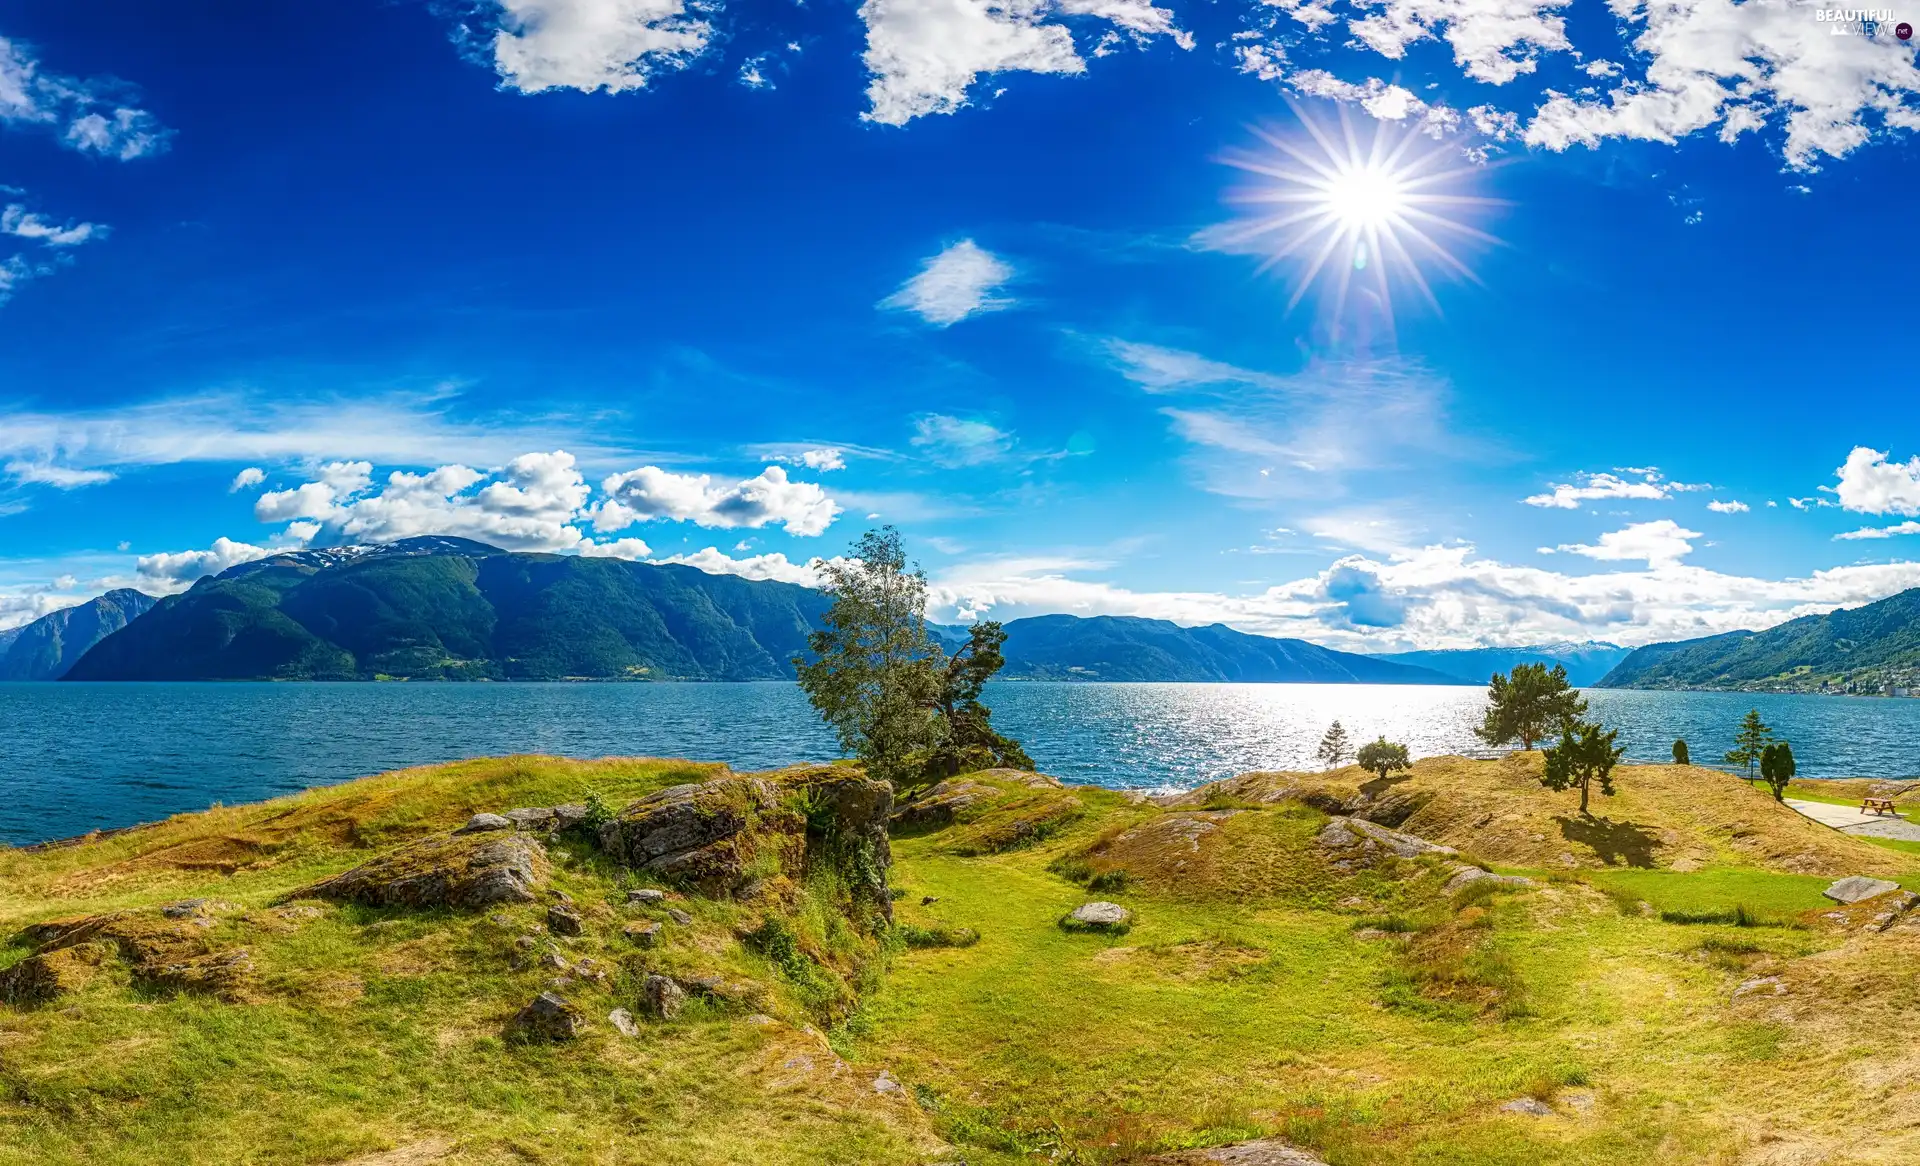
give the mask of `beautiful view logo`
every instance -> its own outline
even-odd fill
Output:
[[[1892,25],[1895,20],[1893,9],[1881,8],[1847,9],[1842,8],[1823,8],[1814,10],[1815,21],[1830,24],[1830,36],[1874,36],[1883,24]],[[1900,40],[1906,40],[1907,36],[1900,36]]]

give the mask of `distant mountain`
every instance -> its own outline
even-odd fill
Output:
[[[1516,664],[1529,663],[1559,664],[1565,666],[1570,682],[1577,687],[1592,686],[1629,655],[1629,649],[1608,643],[1584,642],[1508,648],[1486,648],[1447,650],[1430,650],[1380,654],[1377,659],[1424,667],[1455,677],[1466,683],[1485,684],[1495,672],[1509,673]]]
[[[1451,684],[1460,682],[1432,670],[1324,648],[1305,641],[1248,635],[1217,624],[1187,629],[1167,621],[1133,617],[1048,615],[1007,622],[1005,676],[1010,678],[1119,681],[1256,682]]]
[[[54,612],[19,628],[0,633],[0,681],[58,680],[92,647],[153,607],[156,601],[138,590],[117,589],[74,607]]]
[[[149,614],[93,647],[66,676],[72,680],[364,679],[387,676],[420,679],[541,679],[592,678],[743,680],[792,678],[790,663],[829,602],[820,593],[794,585],[709,574],[690,567],[546,554],[509,553],[469,540],[433,536],[384,545],[289,553],[238,566],[159,603]]]
[[[1920,589],[1912,589],[1860,607],[1796,619],[1759,633],[1740,631],[1694,640],[1652,645],[1633,652],[1600,682],[1609,687],[1816,691],[1879,691],[1920,686]]]
[[[795,585],[708,574],[690,567],[544,554],[509,553],[469,540],[435,537],[384,545],[294,552],[238,566],[155,605],[147,614],[95,645],[65,675],[73,680],[357,679],[787,679],[829,602],[824,594]],[[1057,615],[1008,622],[1006,677],[1038,679],[1455,684],[1436,671],[1323,648],[1303,641],[1247,635],[1219,625],[1188,629],[1159,619]],[[965,628],[933,629],[950,646],[965,638]]]

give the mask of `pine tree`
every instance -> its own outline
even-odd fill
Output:
[[[1784,801],[1784,794],[1796,772],[1797,766],[1789,743],[1783,741],[1766,745],[1763,749],[1759,763],[1761,776],[1777,800]]]
[[[1545,768],[1541,781],[1544,786],[1556,790],[1578,788],[1580,792],[1579,813],[1588,814],[1590,790],[1596,781],[1603,795],[1612,796],[1615,792],[1610,776],[1625,750],[1615,745],[1617,730],[1605,730],[1597,722],[1573,721],[1565,725],[1556,744],[1545,751]]]
[[[1678,765],[1687,766],[1691,764],[1688,746],[1684,739],[1676,739],[1673,744],[1672,755],[1674,763]]]
[[[1317,752],[1317,756],[1324,769],[1334,769],[1340,767],[1352,751],[1348,735],[1337,719],[1330,726],[1319,745]]]
[[[1736,736],[1735,749],[1725,754],[1725,760],[1728,764],[1744,766],[1746,779],[1752,781],[1754,767],[1772,736],[1772,730],[1761,719],[1756,709],[1752,709],[1746,715]]]
[[[1557,664],[1549,671],[1544,663],[1517,664],[1508,675],[1492,674],[1487,694],[1488,704],[1482,725],[1474,731],[1485,743],[1497,746],[1517,741],[1528,751],[1563,725],[1584,715],[1588,705],[1570,685],[1564,666]]]

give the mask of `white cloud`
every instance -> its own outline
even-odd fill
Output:
[[[1145,0],[867,0],[858,11],[867,28],[867,47],[862,59],[870,75],[866,120],[899,127],[924,114],[950,114],[967,105],[969,89],[981,75],[1015,71],[1058,74],[1081,74],[1087,67],[1063,18],[1105,22],[1142,44],[1162,34],[1191,49],[1193,38],[1175,27],[1172,13]]]
[[[0,36],[0,122],[42,126],[59,133],[62,143],[78,151],[127,161],[166,150],[170,133],[150,113],[125,103],[130,88],[120,83],[95,82],[46,72],[32,52],[18,42]]]
[[[10,204],[0,210],[0,233],[43,244],[50,247],[74,246],[103,236],[108,229],[98,224],[83,222],[59,226],[27,210],[22,204]]]
[[[1431,136],[1438,137],[1458,129],[1461,119],[1458,113],[1443,104],[1430,105],[1404,87],[1373,78],[1359,84],[1346,82],[1323,70],[1307,70],[1292,74],[1287,80],[1293,87],[1306,95],[1359,104],[1366,113],[1380,121],[1405,122],[1417,126]],[[1252,67],[1254,63],[1243,52],[1243,71],[1251,71],[1265,75],[1263,68]]]
[[[985,421],[959,418],[942,414],[930,414],[915,418],[915,433],[909,442],[936,464],[946,468],[959,468],[984,464],[998,460],[1011,452],[1014,442],[1012,435]]]
[[[652,552],[650,547],[641,539],[628,537],[601,543],[588,541],[578,546],[578,553],[584,557],[609,557],[632,561],[645,560]]]
[[[1849,511],[1878,515],[1895,514],[1906,516],[1920,514],[1920,455],[1905,462],[1889,462],[1887,452],[1860,446],[1854,448],[1836,472],[1838,483],[1833,491],[1841,507]],[[1796,508],[1805,509],[1804,502],[1816,501],[1791,499]]]
[[[609,477],[601,485],[607,497],[591,510],[594,530],[604,533],[618,531],[638,521],[665,519],[693,522],[707,528],[757,528],[776,523],[793,535],[812,536],[823,533],[842,510],[817,484],[790,480],[782,466],[768,466],[758,476],[727,486],[716,485],[710,474],[676,474],[653,465]]]
[[[512,550],[577,551],[588,540],[570,523],[578,516],[590,493],[570,453],[557,451],[519,455],[497,474],[487,474],[464,465],[447,465],[426,473],[392,472],[377,491],[373,489],[368,462],[339,463],[323,468],[320,480],[292,490],[265,494],[256,502],[256,515],[267,521],[298,517],[316,519],[338,540],[350,543],[383,543],[416,536],[436,534],[470,538]]]
[[[1643,561],[1654,569],[1676,565],[1693,550],[1690,540],[1701,537],[1701,532],[1687,530],[1668,518],[1654,521],[1631,524],[1619,530],[1602,534],[1597,544],[1561,544],[1557,550],[1605,561]]]
[[[644,88],[654,75],[683,69],[707,50],[713,34],[711,24],[690,14],[683,0],[499,0],[499,27],[493,42],[494,64],[504,86],[527,94],[562,88],[613,93]]]
[[[1920,522],[1909,520],[1888,527],[1872,528],[1863,528],[1837,534],[1833,537],[1838,540],[1875,540],[1920,533]]]
[[[265,471],[258,467],[247,467],[238,472],[233,479],[229,487],[229,492],[234,493],[264,483],[266,476]]]
[[[1707,504],[1707,509],[1713,512],[1726,514],[1745,513],[1750,510],[1748,504],[1735,500],[1712,501]]]
[[[140,589],[151,594],[167,595],[186,590],[200,577],[218,574],[233,566],[267,557],[272,552],[266,548],[221,537],[215,540],[210,549],[143,555],[136,560],[136,570]]]
[[[888,309],[912,311],[928,322],[946,327],[981,312],[1000,310],[1014,305],[1014,299],[997,293],[1015,274],[1010,264],[976,245],[971,238],[953,244],[923,262],[921,270],[877,306]]]
[[[800,464],[820,472],[825,472],[845,469],[844,451],[837,448],[819,448],[804,451],[800,455]]]
[[[78,469],[45,462],[34,462],[15,460],[6,464],[5,472],[17,482],[25,484],[42,484],[65,490],[106,483],[113,480],[115,475],[106,471]]]
[[[699,551],[648,560],[656,564],[673,564],[689,566],[714,574],[729,574],[756,580],[770,580],[812,587],[821,586],[820,566],[827,561],[816,557],[802,564],[791,561],[782,553],[773,553],[734,558],[712,546]]]
[[[1500,85],[1535,70],[1539,53],[1571,50],[1560,11],[1570,0],[1383,0],[1376,4],[1353,6],[1370,14],[1348,21],[1348,29],[1358,41],[1389,59],[1402,60],[1409,45],[1428,39],[1444,39],[1452,48],[1455,62],[1474,80]]]
[[[1920,92],[1920,72],[1911,49],[1888,36],[1837,35],[1833,24],[1816,20],[1813,7],[1785,0],[1611,0],[1621,22],[1642,28],[1632,46],[1646,61],[1643,77],[1627,77],[1601,101],[1579,100],[1551,90],[1525,131],[1528,143],[1559,151],[1575,144],[1593,146],[1609,136],[1668,142],[1718,126],[1723,142],[1768,124],[1785,124],[1784,157],[1793,169],[1815,169],[1821,156],[1841,157],[1868,141],[1877,125],[1910,130],[1920,125],[1914,95]]]
[[[1630,481],[1608,473],[1586,473],[1577,475],[1578,483],[1549,484],[1550,492],[1530,496],[1521,500],[1527,505],[1545,508],[1576,509],[1585,501],[1604,499],[1664,500],[1670,497],[1669,485],[1660,481],[1656,473],[1646,470],[1628,470],[1646,475],[1639,481]]]

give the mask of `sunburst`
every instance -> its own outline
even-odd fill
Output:
[[[1253,131],[1274,152],[1227,157],[1227,162],[1264,180],[1232,197],[1260,211],[1223,230],[1222,242],[1263,255],[1262,272],[1289,261],[1302,265],[1287,307],[1291,312],[1323,276],[1332,282],[1331,308],[1340,315],[1356,285],[1375,294],[1391,328],[1391,283],[1399,278],[1415,286],[1437,313],[1440,305],[1422,265],[1477,283],[1480,279],[1447,244],[1467,239],[1494,245],[1499,240],[1458,217],[1472,208],[1505,205],[1502,200],[1457,192],[1467,179],[1485,172],[1486,166],[1461,164],[1458,148],[1426,138],[1416,129],[1378,120],[1364,143],[1344,105],[1337,136],[1295,105],[1304,135],[1287,136],[1258,128]]]

